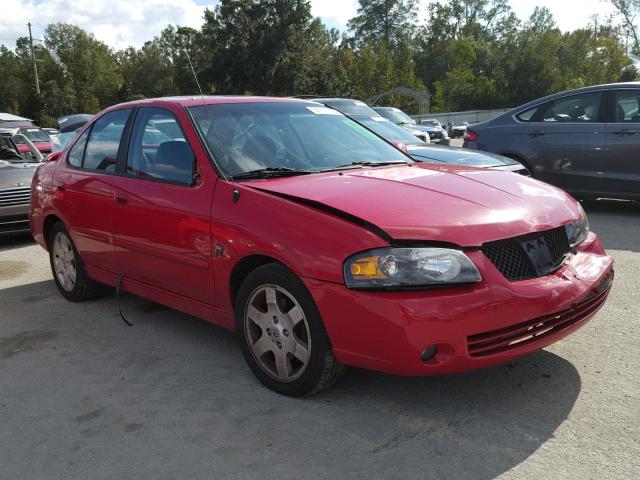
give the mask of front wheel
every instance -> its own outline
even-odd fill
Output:
[[[300,396],[316,393],[331,386],[342,376],[347,367],[338,362],[333,353],[330,342],[313,299],[302,282],[283,265],[272,263],[258,268],[247,276],[238,293],[236,303],[236,326],[242,350],[249,367],[262,383],[274,391],[291,396]]]

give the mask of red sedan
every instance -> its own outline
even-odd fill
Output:
[[[39,168],[32,184],[31,229],[38,242],[49,251],[53,276],[62,295],[73,302],[95,296],[97,282],[111,285],[237,331],[243,353],[254,374],[267,386],[288,396],[317,392],[336,381],[348,365],[404,375],[427,375],[468,370],[511,360],[555,342],[584,325],[604,304],[613,278],[612,261],[590,229],[582,207],[562,190],[510,172],[418,163],[351,119],[316,103],[291,99],[213,97],[146,100],[113,106],[95,117],[65,149]]]

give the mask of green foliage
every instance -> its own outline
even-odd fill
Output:
[[[27,38],[19,38],[13,50],[0,46],[0,110],[33,118],[45,125],[55,126],[55,119],[68,113],[92,113],[120,101],[169,95],[198,94],[198,83],[205,94],[307,95],[342,96],[364,99],[398,86],[433,92],[432,109],[441,111],[510,107],[556,91],[593,84],[637,79],[639,73],[629,56],[639,56],[636,19],[640,11],[640,0],[609,0],[620,14],[614,20],[569,32],[559,31],[549,10],[538,7],[525,23],[516,18],[507,0],[444,0],[428,3],[426,23],[418,27],[420,2],[416,0],[361,0],[357,15],[349,21],[346,34],[326,27],[319,18],[313,19],[309,0],[220,0],[214,9],[205,11],[201,29],[170,25],[142,46],[115,51],[74,24],[52,24],[45,30],[45,43],[34,46],[42,94],[36,96],[30,46]],[[384,101],[411,112],[413,105],[403,97],[389,96]]]
[[[356,44],[361,46],[369,43],[383,41],[388,47],[393,47],[412,38],[416,27],[417,15],[416,10],[417,0],[360,0],[360,6],[355,17],[349,21],[348,26],[352,33]]]

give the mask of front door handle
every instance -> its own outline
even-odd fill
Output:
[[[128,198],[127,194],[121,193],[114,193],[114,197],[117,202],[123,204],[127,204],[128,202]]]
[[[64,192],[66,188],[64,185],[60,184],[61,185],[57,185],[56,188],[57,191]]]
[[[532,131],[527,134],[532,137],[537,137],[545,135],[545,132],[543,131]]]

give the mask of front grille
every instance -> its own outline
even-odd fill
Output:
[[[440,132],[428,132],[430,139],[434,140],[441,139],[442,135]]]
[[[608,276],[595,288],[580,301],[569,308],[558,312],[530,320],[511,326],[474,335],[467,337],[467,345],[470,356],[475,357],[483,357],[514,349],[548,336],[555,334],[580,322],[596,312],[605,303],[614,275],[611,271]]]
[[[28,215],[14,215],[16,216],[0,217],[0,233],[16,232],[29,230],[29,222]]]
[[[2,190],[0,190],[0,207],[13,206],[28,204],[30,203],[30,187],[24,187],[22,188],[17,188]]]
[[[510,281],[514,281],[535,278],[551,273],[561,265],[570,249],[568,238],[564,226],[555,229],[535,234],[516,237],[484,244],[481,248],[483,252],[502,274]],[[536,267],[522,245],[522,241],[535,240],[542,238],[548,247],[550,264],[543,273]]]

